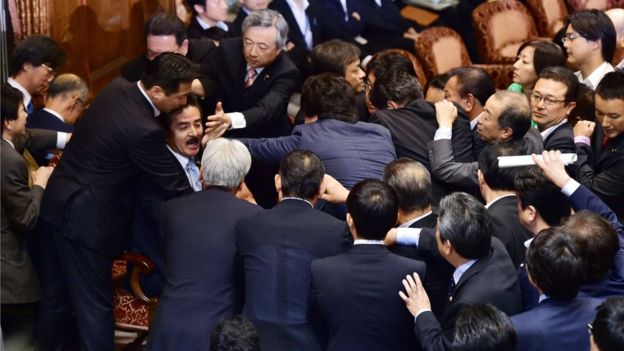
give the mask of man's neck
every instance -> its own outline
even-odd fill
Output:
[[[2,138],[11,142],[12,144],[13,140],[13,137],[11,133],[6,131],[3,131],[2,134]]]
[[[486,203],[486,204],[491,202],[503,196],[511,195],[515,195],[515,192],[506,190],[494,190],[487,186],[483,187],[482,195]]]
[[[210,27],[214,27],[219,22],[210,19],[204,16],[198,15],[198,17],[197,18],[206,24],[210,25],[208,26]]]
[[[456,254],[448,257],[447,256],[447,261],[454,267],[456,268],[470,261],[471,260],[462,257]]]
[[[280,191],[278,194],[278,201],[281,202],[285,199],[296,199],[309,202],[309,203],[313,205],[311,206],[315,208],[318,197],[315,197],[311,199],[301,198],[303,197],[291,196],[283,196],[283,195]]]
[[[21,85],[22,87],[32,95],[33,95],[33,88],[30,86],[29,81],[26,76],[22,73],[18,73],[16,76],[12,77],[15,81]]]
[[[580,70],[582,74],[583,79],[587,79],[598,67],[604,63],[604,61],[600,55],[595,55],[589,59],[584,63],[579,65]]]
[[[69,111],[68,110],[69,108],[66,103],[62,102],[63,101],[58,101],[58,99],[48,99],[50,100],[46,101],[45,108],[49,110],[51,110],[62,116],[64,121],[66,121],[64,116],[67,116]]]
[[[483,107],[479,105],[477,105],[468,113],[468,117],[470,121],[471,121],[478,117],[483,111]]]
[[[420,210],[416,210],[411,212],[404,212],[403,210],[399,209],[398,216],[398,222],[399,224],[403,224],[421,216],[429,212],[431,212],[431,206],[429,206],[424,209]]]

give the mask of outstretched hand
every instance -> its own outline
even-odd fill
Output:
[[[215,110],[215,114],[208,116],[205,129],[204,134],[202,138],[202,145],[205,145],[208,141],[213,140],[220,137],[230,128],[231,124],[231,119],[223,110],[221,102],[218,102]]]
[[[442,100],[435,103],[436,119],[440,128],[452,128],[454,122],[457,118],[458,113],[455,105],[451,102],[447,100]]]
[[[427,294],[417,273],[413,273],[413,279],[411,275],[407,275],[402,281],[404,287],[406,292],[399,291],[399,295],[406,305],[410,313],[415,317],[420,311],[427,310],[431,310],[431,305]]]

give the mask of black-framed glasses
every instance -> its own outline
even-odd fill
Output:
[[[566,101],[565,99],[559,100],[555,99],[551,97],[546,97],[539,94],[535,92],[530,93],[530,98],[536,103],[543,101],[545,105],[550,106],[554,105],[558,103],[565,103]]]
[[[55,69],[44,63],[42,63],[41,66],[45,68],[50,75],[55,76],[57,75],[57,73]]]
[[[564,43],[570,41],[568,42],[572,42],[576,39],[581,37],[583,36],[577,33],[569,33],[565,35],[564,35],[562,39],[563,44]]]

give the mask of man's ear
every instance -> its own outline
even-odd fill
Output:
[[[442,240],[442,245],[446,255],[447,256],[454,252],[455,251],[453,246],[450,240]]]
[[[400,106],[395,102],[391,100],[388,100],[386,103],[388,109],[392,109],[391,110],[400,108]]]
[[[323,177],[320,184],[319,189],[318,196],[320,197],[324,194],[327,187],[327,182],[325,177]]]
[[[478,180],[478,184],[481,186],[485,184],[485,182],[483,174],[481,170],[479,169],[478,168],[477,176]]]
[[[350,213],[347,213],[346,216],[346,222],[349,230],[354,239],[356,239],[357,233],[355,229],[353,218],[351,217]]]
[[[305,116],[304,120],[304,124],[310,124],[316,122],[318,119],[318,115],[315,115],[311,116]]]
[[[189,41],[188,39],[184,39],[178,50],[178,53],[184,56],[186,56],[188,52]]]
[[[195,4],[193,7],[193,8],[198,14],[202,14],[206,12],[206,10],[204,6],[200,4]]]
[[[157,101],[163,99],[166,95],[166,94],[163,88],[157,85],[154,85],[154,86],[147,90],[148,95],[154,100],[152,101]]]
[[[530,222],[534,222],[536,220],[537,216],[537,211],[534,206],[530,205],[523,209],[522,210],[525,214]]]
[[[465,111],[468,112],[472,111],[474,108],[477,102],[476,98],[470,93],[468,93],[463,99],[465,103]]]
[[[501,129],[500,139],[503,140],[509,140],[511,139],[513,135],[513,131],[511,128],[507,127]]]
[[[572,102],[567,103],[566,110],[566,116],[570,116],[569,115],[576,106],[576,102],[574,101],[570,101]]]
[[[282,187],[281,178],[279,174],[276,174],[274,178],[274,182],[276,190],[278,193],[282,191]]]

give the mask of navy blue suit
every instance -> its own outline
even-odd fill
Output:
[[[310,281],[310,265],[313,259],[336,255],[348,247],[350,235],[347,229],[346,223],[313,208],[306,202],[296,199],[285,199],[270,210],[264,211],[240,220],[236,226],[238,251],[244,267],[245,287],[246,296],[243,314],[253,322],[257,328],[263,350],[320,350],[320,344],[308,319],[307,312]]]
[[[425,272],[425,263],[396,255],[381,245],[355,245],[348,252],[335,256],[312,261],[311,308],[318,313],[328,334],[328,351],[345,350],[415,350],[416,342],[412,329],[414,322],[397,292],[402,289],[402,280],[408,274],[417,273],[422,277]]]
[[[344,186],[350,189],[359,181],[367,178],[382,179],[384,166],[396,158],[394,147],[389,130],[382,126],[364,122],[348,123],[333,119],[322,119],[313,123],[295,126],[291,135],[283,137],[266,139],[241,139],[255,159],[262,161],[277,164],[289,152],[296,149],[302,149],[309,150],[317,154],[324,164],[327,173],[334,177]]]
[[[544,141],[544,150],[548,151],[553,150],[558,150],[564,153],[575,153],[574,137],[573,133],[572,128],[567,122],[557,128],[548,135]]]
[[[240,282],[236,283],[241,275],[236,261],[235,224],[241,218],[251,215],[262,209],[237,198],[232,194],[218,187],[212,187],[206,190],[195,193],[189,196],[166,202],[163,207],[162,225],[166,241],[166,284],[158,308],[156,317],[150,328],[148,350],[206,350],[209,344],[212,330],[219,321],[240,311]]]
[[[44,109],[40,109],[28,117],[27,122],[27,128],[41,129],[52,130],[61,132],[72,133],[74,132],[75,127],[63,122],[56,116]],[[51,157],[51,150],[43,150],[38,152],[31,152],[33,156],[39,165],[47,165]]]
[[[562,301],[548,298],[531,310],[511,317],[512,322],[516,330],[518,342],[517,349],[524,351],[545,351],[550,350],[585,351],[589,349],[589,336],[587,332],[587,324],[593,320],[596,312],[596,307],[600,304],[601,300],[576,297],[574,300]]]

